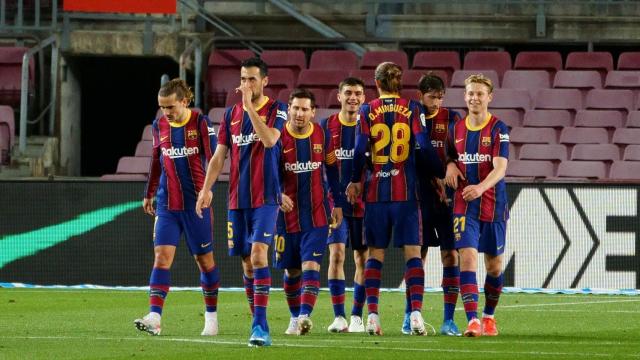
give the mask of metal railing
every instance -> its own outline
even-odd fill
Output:
[[[25,11],[24,0],[17,0],[13,19],[13,23],[9,23],[7,18],[8,10],[6,0],[0,0],[0,32],[10,32],[21,33],[29,31],[52,31],[56,30],[58,21],[58,0],[50,0],[50,21],[45,24],[42,20],[42,14],[43,6],[41,6],[41,0],[33,0],[33,23],[26,24],[25,19]]]
[[[194,102],[195,107],[202,108],[201,82],[202,72],[202,45],[200,39],[194,37],[180,56],[179,61],[179,76],[181,79],[186,80],[187,65],[192,52],[194,55],[194,70],[195,104]]]

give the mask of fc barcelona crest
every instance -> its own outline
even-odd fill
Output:
[[[482,137],[481,141],[481,145],[484,146],[490,146],[491,144],[491,137]]]
[[[193,140],[197,139],[198,135],[198,131],[196,130],[188,130],[187,133],[187,137],[189,140]]]
[[[445,131],[445,124],[440,123],[436,123],[435,126],[435,131],[439,133],[444,133]]]
[[[321,153],[323,149],[322,144],[313,144],[313,152],[317,153]]]

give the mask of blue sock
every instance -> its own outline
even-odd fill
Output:
[[[354,293],[353,304],[351,314],[357,316],[362,317],[363,311],[363,307],[366,299],[365,296],[365,287],[361,284],[354,282]]]
[[[328,281],[331,297],[334,313],[335,318],[339,316],[345,317],[344,300],[345,302],[345,280],[337,279],[329,279]]]

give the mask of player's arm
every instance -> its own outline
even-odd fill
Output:
[[[458,189],[458,179],[465,180],[464,176],[458,167],[457,163],[458,155],[454,145],[454,138],[455,122],[450,122],[447,140],[445,144],[446,148],[446,166],[445,183],[453,189]]]
[[[226,145],[218,144],[214,154],[208,164],[206,174],[202,189],[200,190],[196,204],[195,210],[198,216],[202,217],[202,209],[210,206],[212,199],[212,192],[211,190],[214,184],[223,168],[228,149]]]
[[[354,149],[354,156],[352,164],[352,169],[350,182],[346,189],[346,197],[351,204],[355,204],[360,196],[362,189],[361,179],[366,161],[366,151],[369,145],[369,127],[365,115],[365,111],[361,111],[360,113],[358,122],[356,126],[356,137]]]
[[[499,121],[496,126],[495,133],[493,137],[492,160],[493,169],[479,184],[466,186],[463,190],[462,195],[466,201],[470,201],[479,197],[487,190],[494,187],[498,182],[504,178],[507,168],[509,147],[509,138],[508,129],[505,124]]]
[[[145,213],[154,216],[155,212],[153,205],[153,199],[157,190],[161,173],[160,154],[159,134],[156,121],[152,126],[153,143],[152,154],[148,176],[148,179],[145,188],[145,195],[143,201],[143,209]]]
[[[411,121],[412,131],[419,146],[418,149],[419,154],[417,158],[420,159],[423,165],[423,171],[427,172],[430,175],[440,178],[444,178],[445,174],[443,165],[439,158],[437,152],[431,143],[430,137],[424,125],[422,120],[426,116],[421,105],[417,105],[412,109],[414,109]]]
[[[217,147],[218,139],[213,124],[210,119],[206,116],[202,114],[202,120],[200,124],[200,132],[202,141],[202,145],[204,152],[206,160],[210,161]]]
[[[327,128],[324,129],[325,137],[325,144],[326,154],[324,163],[330,191],[334,201],[334,206],[331,215],[331,227],[336,228],[342,223],[342,209],[345,203],[344,195],[341,190],[337,157],[335,153],[335,148],[332,146],[331,135]]]
[[[275,146],[280,137],[280,129],[269,127],[266,123],[262,121],[252,102],[252,91],[248,84],[241,84],[239,88],[235,89],[242,92],[242,100],[243,106],[250,119],[255,132],[266,149]]]

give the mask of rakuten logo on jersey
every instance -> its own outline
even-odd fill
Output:
[[[337,149],[334,152],[337,158],[341,160],[349,160],[353,159],[354,153],[354,149],[348,150],[341,148]]]
[[[232,135],[232,140],[233,144],[235,144],[239,146],[244,146],[249,145],[260,140],[256,133],[252,133],[247,135],[242,134],[238,135]]]
[[[395,176],[399,174],[399,170],[397,169],[393,169],[389,171],[384,171],[382,170],[378,171],[375,175],[376,177],[385,178]]]
[[[168,157],[172,159],[186,157],[192,155],[200,154],[199,153],[199,149],[198,147],[194,147],[186,148],[188,147],[176,148],[172,147],[170,148],[162,148],[162,155]]]
[[[303,162],[287,163],[283,164],[286,171],[290,171],[294,173],[301,173],[308,172],[316,170],[320,168],[322,164],[321,162],[317,162],[307,161],[308,162]]]
[[[491,162],[492,160],[492,156],[488,154],[483,154],[475,153],[471,154],[464,152],[466,153],[459,154],[458,158],[458,162],[459,161],[465,164],[476,164],[484,162]]]
[[[431,143],[434,148],[444,148],[444,141],[440,140],[431,140]]]

